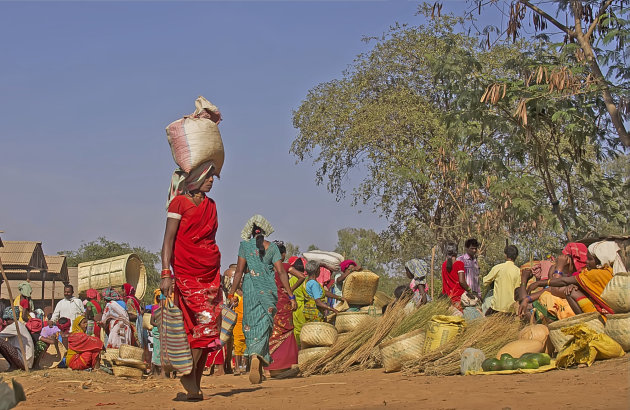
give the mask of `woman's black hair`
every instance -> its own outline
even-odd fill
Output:
[[[261,260],[262,261],[265,254],[264,239],[265,232],[261,228],[254,224],[252,230],[252,237],[255,237],[256,241],[256,248],[257,246],[259,252],[259,256]]]
[[[277,240],[272,241],[276,244],[281,254],[285,254],[286,252],[286,248],[283,241]]]
[[[457,246],[456,244],[451,242],[446,245],[446,249],[447,263],[446,267],[448,272],[452,271],[451,270],[453,265],[453,261],[452,257],[457,255]]]
[[[305,269],[302,259],[300,258],[301,259],[297,259],[292,266],[297,270],[303,273]]]
[[[403,285],[399,285],[394,291],[394,295],[396,299],[400,299],[403,295],[405,292],[407,288],[407,286]]]

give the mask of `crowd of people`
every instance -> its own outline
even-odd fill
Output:
[[[256,215],[249,219],[242,230],[237,261],[221,274],[221,255],[215,239],[218,223],[216,204],[207,195],[214,183],[214,167],[209,161],[188,173],[179,170],[173,175],[167,206],[167,219],[161,256],[162,266],[160,288],[155,290],[152,305],[144,306],[136,297],[134,287],[127,283],[121,289],[89,290],[78,299],[71,285],[64,287],[64,299],[58,302],[49,318],[32,305],[30,284],[22,283],[13,305],[3,310],[0,334],[0,353],[13,369],[36,368],[41,357],[50,347],[62,345],[66,353],[59,366],[77,370],[101,369],[100,352],[127,344],[145,349],[145,361],[151,365],[150,373],[166,375],[160,368],[165,347],[160,344],[160,307],[168,304],[180,308],[192,359],[192,371],[179,377],[187,400],[202,400],[201,379],[203,374],[248,374],[251,383],[257,384],[269,377],[290,377],[296,375],[301,330],[305,323],[325,320],[340,310],[358,310],[343,298],[343,282],[362,267],[354,260],[345,260],[332,272],[315,261],[292,255],[287,259],[284,242],[267,240],[275,229],[262,215]],[[599,296],[614,272],[625,271],[613,242],[597,242],[587,247],[580,243],[569,243],[557,258],[517,266],[518,250],[513,244],[505,247],[505,260],[482,275],[478,262],[479,242],[472,237],[465,242],[465,252],[459,255],[455,244],[447,244],[442,269],[442,297],[450,299],[453,314],[471,318],[499,314],[516,315],[543,323],[569,317],[584,312],[614,313]],[[403,265],[410,284],[400,285],[394,292],[395,298],[408,297],[410,310],[432,301],[426,285],[430,269],[422,259],[412,259]],[[221,341],[221,317],[226,308],[235,311],[237,318],[229,342]],[[150,330],[142,324],[145,314],[150,315]]]

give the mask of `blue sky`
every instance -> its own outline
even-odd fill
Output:
[[[222,174],[210,194],[217,202],[219,217],[218,243],[226,266],[235,260],[242,226],[255,212],[266,216],[277,231],[270,237],[298,244],[304,251],[310,243],[327,250],[335,247],[338,229],[346,227],[384,228],[385,223],[370,212],[358,213],[348,200],[338,203],[324,188],[315,186],[315,168],[309,163],[295,164],[295,158],[287,152],[298,131],[292,127],[291,115],[313,86],[339,77],[358,53],[369,50],[361,37],[381,34],[394,22],[420,24],[422,18],[415,15],[418,3],[405,1],[337,2],[44,2],[0,2],[0,176],[2,183],[0,226],[5,240],[42,240],[45,253],[78,248],[82,242],[102,236],[159,251],[166,218],[164,206],[171,174],[175,167],[164,132],[165,125],[194,110],[194,99],[202,94],[220,108],[225,119],[220,126],[227,155]],[[455,8],[467,7],[464,1],[449,3]]]

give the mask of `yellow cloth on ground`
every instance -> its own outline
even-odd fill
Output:
[[[553,295],[549,291],[545,291],[539,296],[538,300],[547,310],[550,313],[557,317],[558,320],[563,319],[575,316],[575,314],[571,308],[567,300]]]
[[[556,359],[557,367],[564,368],[574,365],[581,364],[586,364],[589,366],[596,360],[601,360],[625,356],[625,353],[621,345],[605,334],[597,332],[588,327],[583,324],[579,324],[567,328],[561,329],[563,333],[574,336],[565,349],[560,352]]]
[[[583,298],[577,301],[578,304],[583,313],[586,313],[597,312],[597,310],[594,305],[593,302],[586,297]]]
[[[520,284],[520,268],[515,265],[513,261],[507,261],[493,267],[487,275],[483,277],[483,284],[486,286],[494,281],[494,297],[490,307],[499,312],[510,313],[514,313],[514,291]]]

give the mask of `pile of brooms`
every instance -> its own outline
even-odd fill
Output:
[[[409,299],[402,299],[391,304],[379,321],[370,321],[363,326],[349,333],[347,337],[337,341],[326,355],[304,366],[302,375],[345,373],[349,371],[383,367],[378,346],[383,342],[418,329],[424,329],[434,315],[450,315],[450,301],[441,299],[427,304],[409,313],[404,312]],[[494,357],[501,347],[510,342],[518,339],[518,333],[522,326],[518,318],[496,315],[467,322],[462,332],[450,342],[433,351],[424,354],[418,359],[405,363],[402,370],[408,373],[420,373],[428,375],[454,375],[459,373],[462,352],[470,347],[482,350],[487,357]]]

